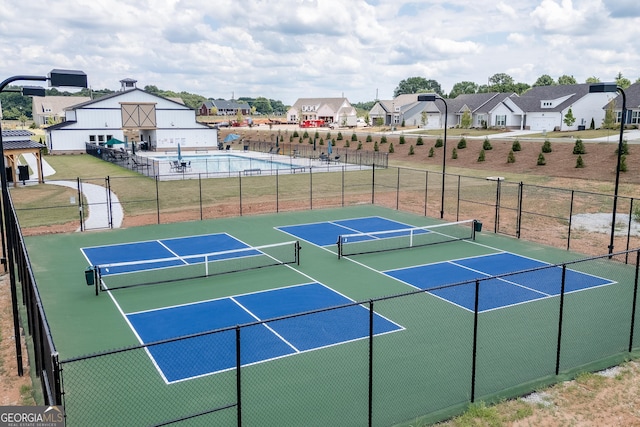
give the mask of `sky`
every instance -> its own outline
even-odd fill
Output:
[[[139,89],[151,84],[163,90],[192,92],[210,98],[267,97],[291,105],[300,97],[346,97],[352,103],[391,98],[400,80],[417,76],[437,81],[447,94],[456,82],[469,81],[484,85],[493,74],[506,73],[516,81],[532,85],[543,73],[555,78],[572,74],[580,84],[593,75],[603,81],[613,81],[619,72],[633,82],[640,78],[640,1],[634,0],[265,0],[11,0],[1,0],[0,19],[0,81],[15,75],[45,75],[54,68],[84,70],[93,89],[119,90],[122,78],[136,78]]]

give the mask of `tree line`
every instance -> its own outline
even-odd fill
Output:
[[[573,76],[567,75],[562,75],[556,80],[547,74],[541,75],[533,85],[515,81],[513,77],[505,73],[498,73],[488,78],[487,84],[479,84],[469,81],[463,81],[454,84],[452,89],[448,94],[443,91],[440,83],[435,80],[422,77],[411,77],[401,80],[394,91],[394,97],[404,94],[434,92],[442,97],[449,98],[454,98],[462,94],[488,93],[491,92],[512,92],[520,95],[524,93],[532,87],[540,86],[563,85],[577,84],[576,80]],[[618,73],[614,80],[618,85],[624,89],[628,87],[632,84],[630,80],[622,75],[622,73]],[[586,79],[585,83],[597,83],[601,81],[598,77],[593,76]],[[640,83],[640,77],[635,81]]]

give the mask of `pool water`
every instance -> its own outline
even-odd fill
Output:
[[[289,169],[297,167],[295,164],[276,161],[268,159],[264,159],[226,154],[222,155],[182,156],[181,162],[191,163],[187,168],[187,172],[196,173],[228,173],[255,170],[267,171]],[[172,162],[178,160],[177,156],[153,156],[154,160]]]

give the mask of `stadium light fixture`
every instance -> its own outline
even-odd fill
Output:
[[[610,256],[612,254],[614,247],[614,238],[619,184],[623,146],[623,140],[624,126],[626,119],[626,95],[623,89],[614,82],[607,83],[594,83],[589,86],[589,93],[619,92],[622,96],[622,112],[620,126],[616,172],[612,219],[610,237],[610,243],[608,248]]]
[[[0,183],[2,196],[3,214],[3,219],[0,223],[4,225],[4,233],[6,237],[6,254],[5,261],[8,265],[14,322],[14,337],[18,375],[23,376],[22,351],[18,316],[17,293],[13,250],[14,248],[13,236],[14,230],[10,227],[13,222],[9,219],[12,214],[9,205],[9,198],[2,133],[1,120],[0,123]],[[0,92],[4,91],[5,87],[9,84],[16,81],[48,81],[50,87],[69,86],[87,88],[87,77],[84,72],[77,70],[68,70],[54,69],[47,76],[19,75],[7,78],[0,83]],[[17,90],[13,89],[6,90],[12,92],[18,92],[28,96],[45,96],[44,88],[32,86],[27,86]],[[5,241],[3,238],[3,246]]]
[[[442,171],[442,178],[441,201],[441,205],[440,218],[442,219],[444,216],[444,203],[445,185],[446,159],[447,153],[446,149],[447,139],[447,127],[448,107],[445,99],[441,97],[434,93],[427,94],[418,95],[418,101],[429,102],[435,102],[436,98],[443,102],[445,109],[444,132],[443,152]]]

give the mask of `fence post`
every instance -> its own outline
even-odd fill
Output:
[[[310,190],[309,192],[310,194],[310,210],[314,209],[313,208],[313,171],[312,173],[313,168],[314,167],[310,166],[309,170],[309,174],[310,184],[309,182],[310,188],[309,186]]]
[[[399,166],[397,169],[397,177],[396,196],[396,210],[399,210],[399,202],[400,182],[400,173],[401,169]]]
[[[475,400],[475,393],[476,371],[477,349],[478,320],[479,300],[479,279],[476,279],[475,284],[475,292],[474,315],[473,338],[472,363],[471,396],[470,400],[472,404]]]
[[[523,183],[522,180],[519,184],[518,195],[517,211],[516,226],[516,236],[519,240],[521,233],[522,210],[523,194]]]
[[[495,181],[497,182],[496,189],[495,213],[494,226],[494,233],[497,233],[499,229],[499,216],[500,210],[501,188],[501,179],[499,178]]]
[[[107,205],[108,222],[110,230],[111,229],[113,229],[113,218],[112,201],[111,197],[110,180],[110,176],[105,177],[105,183],[107,194],[106,193]]]
[[[373,164],[372,167],[372,187],[371,192],[372,190],[371,203],[372,205],[375,204],[375,164]]]
[[[237,415],[237,426],[241,427],[242,423],[242,412],[241,383],[241,348],[240,331],[240,327],[238,324],[235,329],[236,343],[236,383]]]
[[[368,423],[369,427],[373,425],[372,420],[373,422],[373,350],[374,324],[374,319],[373,300],[369,300],[369,367],[368,392],[369,398],[368,405]]]
[[[279,169],[276,169],[276,190],[275,188],[276,194],[275,193],[276,198],[276,213],[279,213]]]
[[[198,173],[199,193],[199,199],[200,217],[201,222],[203,219],[203,205],[202,186],[202,182],[201,173]]]
[[[462,176],[458,175],[457,195],[456,217],[456,221],[459,221],[460,207],[460,197],[461,181],[461,177]]]
[[[48,404],[52,405],[62,405],[62,390],[61,371],[58,352],[55,352],[51,354],[52,375],[54,383],[52,386],[54,389],[52,393],[55,401]]]
[[[574,201],[574,190],[571,191],[570,206],[569,219],[568,223],[567,244],[567,250],[571,249],[570,248],[571,231],[572,221],[572,216]]]
[[[160,208],[159,189],[159,174],[155,176],[156,195],[156,199],[157,217],[157,223],[160,224]]]
[[[342,169],[341,178],[341,197],[342,207],[346,206],[345,205],[345,166],[343,165],[341,169]]]
[[[640,249],[636,253],[635,275],[634,280],[634,289],[632,307],[631,325],[630,330],[630,335],[629,346],[628,351],[631,352],[633,348],[633,340],[635,321],[635,317],[637,298],[638,280],[639,276],[640,256]]]
[[[629,218],[628,225],[627,236],[627,240],[625,258],[625,264],[628,264],[629,249],[631,234],[631,225],[633,221],[633,205],[634,199],[632,198],[631,197],[630,202]]]
[[[81,187],[81,182],[80,177],[77,177],[77,192],[79,211],[80,231],[84,231],[83,212],[84,207],[83,205],[83,201]]]
[[[428,171],[425,171],[425,188],[424,207],[424,216],[427,216],[427,212],[428,196]]]
[[[557,341],[557,349],[556,360],[555,375],[559,374],[560,365],[561,349],[563,318],[564,303],[565,289],[566,265],[564,263],[562,267],[561,286],[559,314],[558,332]]]

